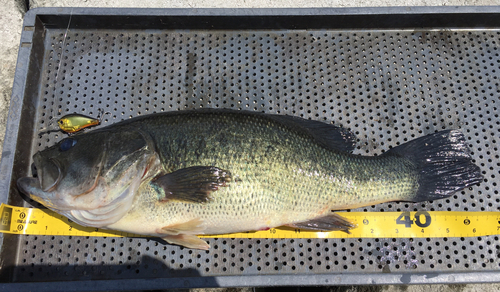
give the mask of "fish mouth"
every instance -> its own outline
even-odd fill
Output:
[[[41,190],[39,179],[32,177],[22,177],[17,180],[17,185],[19,190],[33,200],[48,207],[54,207],[54,204],[46,197],[51,193],[46,193]]]
[[[41,161],[39,157],[34,157],[34,163],[32,163],[31,168],[33,177],[22,177],[17,180],[17,185],[19,190],[27,195],[32,199],[42,204],[53,207],[52,197],[52,193],[60,183],[63,177],[62,170],[60,164],[57,160],[52,158]]]
[[[49,159],[43,162],[43,167],[37,167],[37,163],[35,161],[35,167],[37,174],[39,180],[40,188],[43,192],[50,192],[54,191],[62,179],[62,173],[60,164],[57,160],[53,158],[49,158]]]
[[[28,194],[31,198],[31,193],[35,190],[40,190],[40,184],[38,179],[33,177],[22,177],[17,180],[17,185],[19,189],[23,193]]]

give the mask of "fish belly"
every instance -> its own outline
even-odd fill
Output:
[[[408,176],[400,176],[392,172],[393,177],[380,175],[387,163],[373,160],[366,162],[365,168],[358,165],[355,175],[307,172],[302,169],[291,170],[277,165],[267,169],[254,170],[246,166],[247,172],[237,172],[241,174],[239,179],[211,194],[211,199],[205,203],[195,203],[172,200],[162,201],[164,194],[150,183],[145,183],[141,186],[133,206],[126,216],[109,228],[130,232],[159,236],[161,229],[198,219],[203,222],[204,234],[220,234],[264,229],[306,221],[327,215],[332,210],[337,210],[364,206],[384,202],[404,199],[405,194],[409,196],[414,188],[412,179]],[[364,177],[374,174],[379,176],[367,179]],[[367,166],[374,167],[372,171],[365,170]],[[351,165],[357,165],[355,161]]]

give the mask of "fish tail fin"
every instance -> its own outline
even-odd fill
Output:
[[[415,166],[418,173],[418,190],[411,198],[407,198],[407,201],[416,202],[427,201],[449,197],[459,190],[478,183],[482,181],[483,177],[479,167],[473,163],[464,135],[460,131],[454,130],[447,130],[425,136],[414,140],[394,148],[387,152],[385,155],[396,155],[410,160]]]

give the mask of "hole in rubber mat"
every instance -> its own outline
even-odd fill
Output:
[[[74,112],[96,117],[100,108],[108,113],[101,124],[106,125],[132,117],[158,112],[206,107],[241,109],[299,116],[316,120],[331,121],[354,132],[358,138],[357,154],[376,155],[417,137],[443,129],[461,129],[466,136],[475,160],[485,174],[485,182],[445,200],[414,204],[396,202],[361,208],[366,211],[400,211],[437,210],[500,211],[497,178],[500,170],[498,145],[500,126],[498,97],[500,93],[499,31],[435,31],[423,32],[367,31],[346,32],[330,31],[257,31],[214,32],[202,31],[136,32],[65,30],[47,29],[40,95],[37,130],[47,127],[51,120]],[[418,239],[207,239],[213,249],[206,252],[167,245],[153,239],[32,236],[22,236],[15,281],[147,278],[193,276],[277,274],[309,274],[347,272],[423,272],[500,270],[498,237]],[[39,139],[34,152],[49,146],[65,137],[60,133],[50,133]]]

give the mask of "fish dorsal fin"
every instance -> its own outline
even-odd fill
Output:
[[[225,187],[231,182],[232,178],[230,172],[213,166],[194,166],[192,167],[184,168],[164,175],[156,179],[152,182],[163,189],[166,197],[161,200],[163,201],[175,200],[196,203],[203,203],[210,200],[210,193],[216,191],[221,187]]]
[[[350,152],[354,150],[356,146],[356,136],[352,132],[347,129],[319,121],[309,120],[297,117],[291,116],[272,115],[271,118],[293,128],[302,130],[310,135],[319,143],[328,148],[345,152]]]

